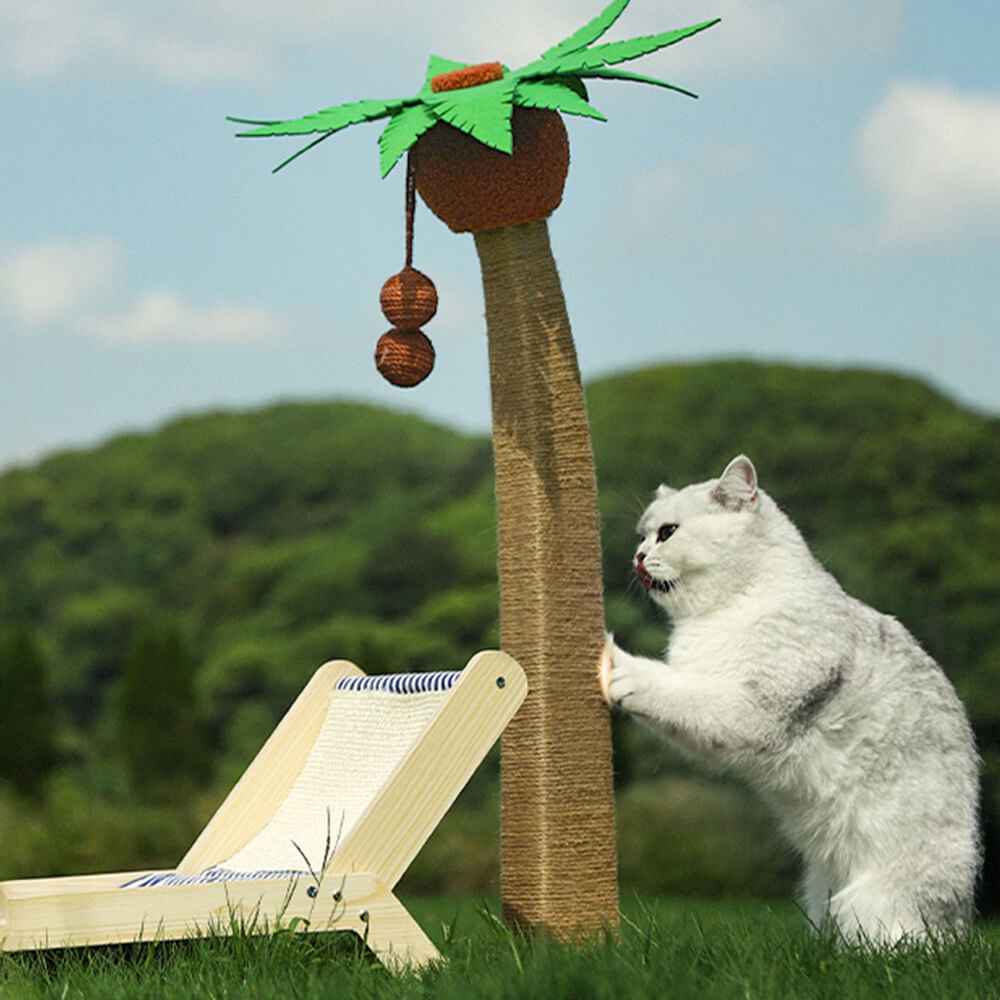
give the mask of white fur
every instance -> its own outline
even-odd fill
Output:
[[[810,920],[818,927],[831,920],[848,940],[883,944],[960,931],[971,923],[980,852],[978,833],[978,759],[966,714],[945,674],[899,623],[847,595],[813,557],[795,526],[762,489],[750,460],[739,455],[718,479],[676,490],[661,486],[639,524],[640,541],[635,558],[641,580],[644,568],[652,597],[670,613],[675,624],[664,661],[632,656],[607,639],[604,682],[608,702],[625,709],[697,759],[740,774],[772,805],[786,837],[804,858],[803,901]]]

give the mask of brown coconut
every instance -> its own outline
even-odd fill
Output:
[[[438,122],[421,136],[413,148],[416,190],[431,210],[455,232],[475,232],[539,220],[548,216],[560,203],[569,164],[569,143],[564,123],[557,111],[515,106],[512,114],[513,152],[508,154],[489,147],[445,122]]]

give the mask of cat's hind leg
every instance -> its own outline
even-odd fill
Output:
[[[830,915],[847,941],[863,945],[880,946],[906,942],[917,943],[926,937],[927,923],[914,901],[909,889],[888,871],[864,872],[830,897]]]

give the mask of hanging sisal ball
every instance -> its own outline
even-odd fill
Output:
[[[401,387],[412,387],[423,381],[430,373],[434,366],[435,354],[433,346],[425,334],[420,329],[403,329],[393,328],[382,335],[377,343],[375,354],[375,364],[381,375],[392,384]]]
[[[380,294],[380,303],[384,316],[396,327],[407,330],[419,329],[435,315],[438,304],[438,296],[433,282],[425,275],[408,264],[402,271],[392,276],[383,284]]]

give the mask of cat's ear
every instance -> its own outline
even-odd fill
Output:
[[[757,474],[752,462],[743,454],[733,459],[727,466],[712,492],[713,499],[729,510],[740,510],[746,508],[752,508],[756,505],[758,494]]]
[[[661,500],[666,499],[678,492],[677,490],[672,488],[665,484],[661,484],[657,489],[655,495],[656,499]]]

